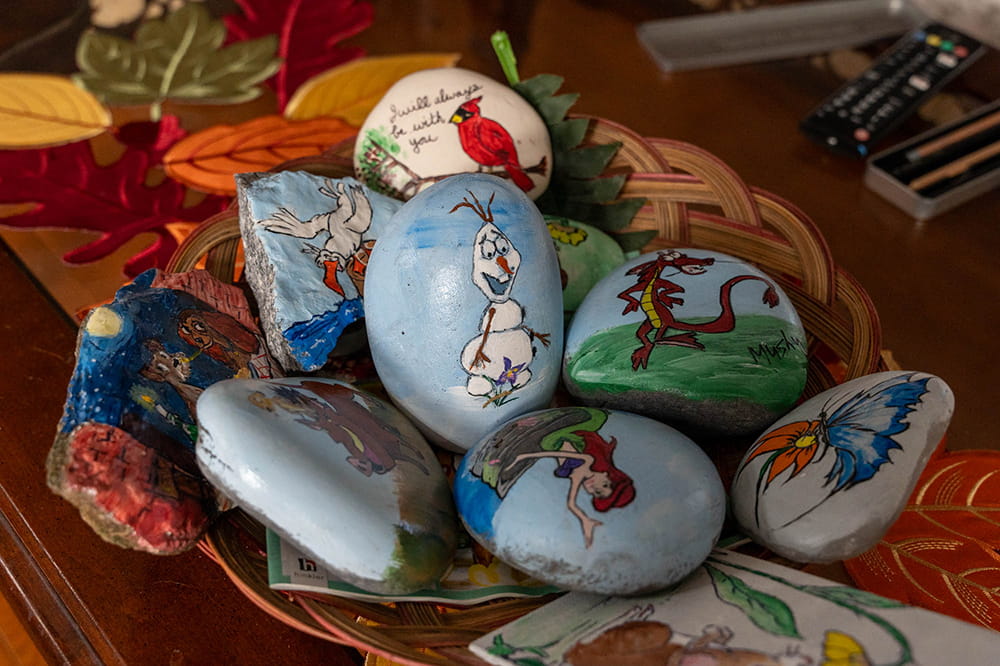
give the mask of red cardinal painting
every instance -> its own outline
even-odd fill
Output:
[[[459,137],[463,150],[478,164],[489,167],[502,166],[515,184],[524,191],[530,191],[535,185],[519,163],[513,139],[504,127],[494,120],[482,116],[479,107],[481,96],[468,100],[456,110],[450,121],[457,124]]]

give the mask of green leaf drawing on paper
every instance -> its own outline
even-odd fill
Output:
[[[851,603],[874,608],[903,608],[906,604],[863,590],[845,586],[804,586],[801,591],[838,603]]]
[[[751,588],[739,578],[727,574],[714,567],[706,564],[705,568],[710,575],[718,598],[725,603],[732,605],[742,610],[751,622],[763,630],[775,635],[799,639],[802,638],[797,629],[794,616],[789,606],[776,597]]]
[[[153,118],[158,117],[160,104],[168,99],[222,103],[238,103],[256,98],[262,92],[257,85],[277,71],[281,61],[275,56],[277,37],[271,36],[240,42],[222,48],[226,33],[224,22],[213,19],[205,7],[197,3],[190,3],[161,19],[145,21],[137,30],[133,41],[92,29],[83,34],[77,46],[76,58],[80,73],[73,76],[76,82],[108,104],[128,105],[153,104]]]

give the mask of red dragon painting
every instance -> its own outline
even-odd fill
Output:
[[[779,298],[773,285],[764,278],[752,275],[738,275],[729,279],[720,287],[719,300],[722,311],[714,320],[700,323],[691,323],[677,320],[672,311],[675,306],[683,305],[684,299],[673,295],[684,293],[683,287],[663,277],[663,271],[670,269],[690,275],[704,274],[707,267],[715,263],[715,258],[694,258],[674,250],[657,252],[655,259],[640,264],[628,270],[625,274],[638,276],[633,284],[617,295],[627,303],[622,315],[641,310],[645,317],[636,330],[636,336],[642,345],[631,356],[633,371],[647,367],[651,351],[657,345],[675,345],[704,350],[704,345],[697,340],[696,333],[722,333],[730,331],[735,327],[735,315],[731,302],[731,291],[736,284],[749,280],[761,281],[766,285],[762,301],[771,308],[778,306]],[[670,330],[679,332],[668,335]]]

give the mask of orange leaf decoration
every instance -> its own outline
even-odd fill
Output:
[[[848,572],[858,587],[907,603],[1000,630],[1000,504],[1000,451],[964,451],[935,458],[926,467],[904,512],[875,548],[845,563]]]
[[[38,148],[84,140],[104,132],[111,124],[111,115],[92,94],[78,87],[68,78],[54,75],[26,73],[0,73],[0,149]]]
[[[459,59],[459,53],[416,53],[390,56],[377,56],[362,58],[328,70],[309,79],[297,89],[284,111],[286,117],[300,120],[325,116],[337,116],[360,127],[372,109],[395,83],[409,74],[426,69],[453,67]]]
[[[257,118],[235,126],[223,125],[215,126],[189,136],[172,146],[163,159],[164,168],[170,177],[196,190],[216,194],[234,195],[235,191],[234,174],[247,172],[264,171],[291,159],[319,154],[326,148],[356,134],[357,129],[341,120],[333,118],[320,118],[303,121],[294,121],[275,115]]]

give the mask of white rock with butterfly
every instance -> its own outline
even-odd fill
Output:
[[[947,430],[954,408],[954,395],[946,383],[936,376],[921,372],[891,371],[868,375],[843,383],[808,400],[771,426],[748,450],[736,471],[731,490],[733,514],[749,537],[785,558],[801,562],[830,562],[856,557],[874,546],[900,515],[922,471]]]

